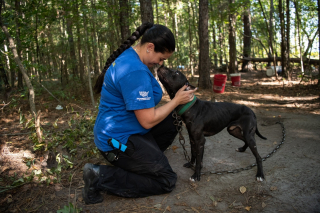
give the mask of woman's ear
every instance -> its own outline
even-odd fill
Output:
[[[147,43],[147,47],[146,45],[148,51],[152,52],[153,50],[154,52],[155,45],[152,43]]]

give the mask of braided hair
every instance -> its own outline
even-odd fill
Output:
[[[163,53],[168,52],[173,52],[175,49],[175,40],[172,32],[166,27],[162,25],[155,24],[147,22],[139,26],[133,34],[116,50],[109,57],[106,62],[105,66],[102,71],[98,78],[94,87],[94,91],[98,94],[101,93],[103,83],[105,74],[110,65],[115,61],[117,57],[130,47],[143,35],[141,41],[141,45],[148,42],[153,43],[155,47],[154,51]]]

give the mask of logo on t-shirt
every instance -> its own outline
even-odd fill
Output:
[[[140,101],[145,100],[150,100],[151,98],[152,97],[148,97],[149,90],[148,92],[144,91],[139,91],[140,96],[142,96],[142,98],[138,98],[136,99]]]

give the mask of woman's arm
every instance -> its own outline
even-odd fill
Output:
[[[198,89],[196,88],[195,90],[183,91],[185,90],[187,86],[185,84],[176,94],[174,98],[166,104],[158,108],[152,108],[137,110],[134,111],[137,118],[142,127],[146,128],[144,129],[149,129],[153,127],[159,123],[167,117],[177,106],[181,104],[185,104],[193,100],[193,93]]]

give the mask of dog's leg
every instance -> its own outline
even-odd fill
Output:
[[[234,125],[236,124],[232,124],[227,127],[227,132],[228,130],[229,134],[245,142],[245,145],[243,147],[239,147],[239,148],[235,150],[239,152],[244,152],[247,148],[248,147],[248,143],[247,142],[243,136],[243,134],[240,126]]]
[[[194,165],[196,158],[196,153],[195,142],[192,140],[190,135],[189,134],[191,149],[191,158],[190,162],[187,163],[183,165],[184,167],[188,168],[192,168]]]
[[[254,137],[255,131],[252,132],[247,134],[248,137],[247,138],[248,145],[249,147],[256,159],[257,169],[257,173],[256,175],[257,181],[262,181],[264,180],[264,176],[262,164],[262,160],[257,150],[256,142]]]
[[[191,181],[200,181],[201,171],[202,166],[203,162],[204,147],[205,143],[205,139],[204,135],[200,134],[202,133],[202,131],[198,133],[200,135],[193,135],[191,136],[194,141],[195,141],[195,145],[194,148],[196,151],[193,150],[192,152],[195,152],[196,165],[195,166],[195,172],[190,178]]]

